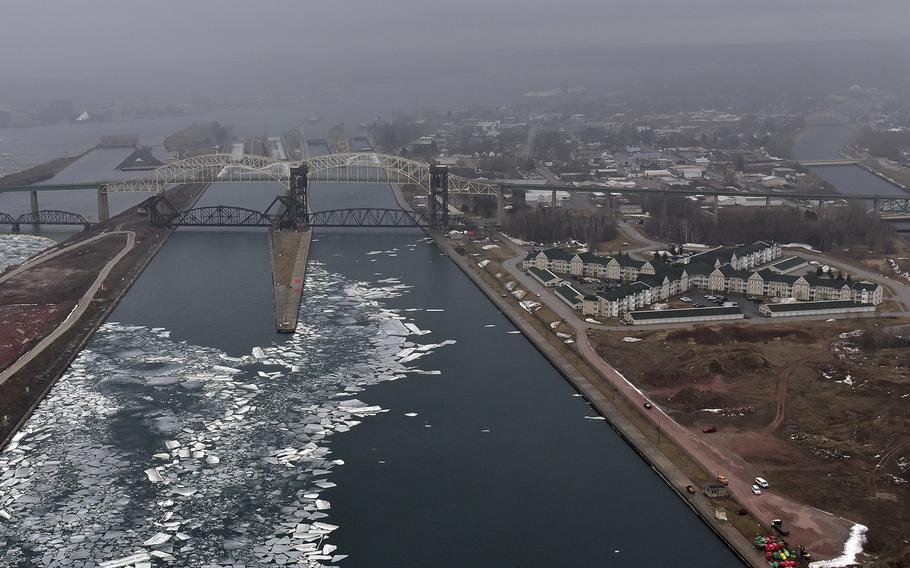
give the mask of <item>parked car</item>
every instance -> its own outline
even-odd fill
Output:
[[[651,403],[649,402],[645,402],[644,404],[644,408],[646,409],[650,409],[653,407]]]
[[[718,430],[716,426],[711,426],[703,429],[703,433],[714,433]]]
[[[755,477],[754,482],[759,486],[764,489],[765,489],[769,488],[769,484],[766,480],[761,477]]]
[[[761,488],[757,485],[752,484],[751,489],[754,495],[761,495],[762,492]]]
[[[728,485],[729,483],[728,479],[725,476],[721,475],[716,475],[716,480],[723,485]]]

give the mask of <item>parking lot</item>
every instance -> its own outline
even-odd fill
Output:
[[[725,301],[730,302],[734,302],[741,308],[744,313],[746,318],[755,317],[761,317],[759,313],[759,307],[761,303],[750,300],[748,296],[738,293],[731,293],[721,296],[716,296],[708,292],[703,293],[694,290],[690,290],[672,299],[670,308],[697,307],[711,307],[722,306]],[[685,302],[681,298],[689,298],[692,302]],[[766,300],[762,297],[762,301]]]

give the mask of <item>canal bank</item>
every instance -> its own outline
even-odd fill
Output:
[[[163,229],[151,226],[146,214],[131,210],[68,240],[39,255],[40,258],[61,257],[82,247],[82,242],[97,241],[105,235],[116,234],[128,234],[128,246],[103,267],[98,267],[98,279],[88,290],[89,297],[83,297],[49,337],[53,339],[45,345],[46,340],[32,348],[4,372],[0,387],[3,414],[6,419],[0,425],[0,448],[4,447],[30,416],[111,313],[117,306],[173,233],[173,229]],[[169,190],[169,199],[180,206],[191,207],[205,191],[207,185],[189,184]],[[62,282],[53,280],[47,293],[40,301],[54,304],[54,289]],[[27,272],[13,269],[5,276],[5,280],[14,274]],[[84,266],[76,270],[91,271],[92,266]],[[78,276],[70,273],[65,278],[74,279]],[[11,278],[8,285],[16,285]]]
[[[558,350],[513,306],[488,285],[472,267],[470,260],[459,254],[445,236],[431,230],[424,231],[461,271],[487,298],[528,340],[538,351],[592,406],[609,424],[613,429],[664,481],[739,558],[744,564],[758,568],[766,564],[763,555],[759,554],[746,537],[727,523],[719,522],[716,517],[717,508],[699,491],[690,494],[686,488],[699,486],[687,475],[653,442],[615,405],[616,388],[612,389],[613,401],[609,401],[602,387],[598,388],[578,369],[578,364],[586,365],[580,360],[573,364]],[[400,207],[411,210],[398,185],[393,185],[393,191]]]

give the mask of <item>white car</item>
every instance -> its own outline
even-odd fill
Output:
[[[754,480],[756,485],[764,489],[766,489],[769,487],[769,483],[764,479],[761,477],[756,477]]]
[[[751,487],[752,493],[756,495],[760,495],[763,493],[762,492],[761,488],[757,485],[752,485]]]

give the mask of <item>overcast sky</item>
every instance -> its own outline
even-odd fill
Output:
[[[145,0],[0,0],[0,99],[5,88],[81,77],[90,81],[133,80],[139,69],[160,72],[172,66],[180,76],[254,64],[260,72],[281,73],[292,63],[305,72],[330,62],[345,64],[358,60],[393,65],[377,56],[415,52],[430,54],[499,49],[746,43],[762,43],[805,40],[908,37],[906,26],[910,19],[910,0],[319,0]]]

